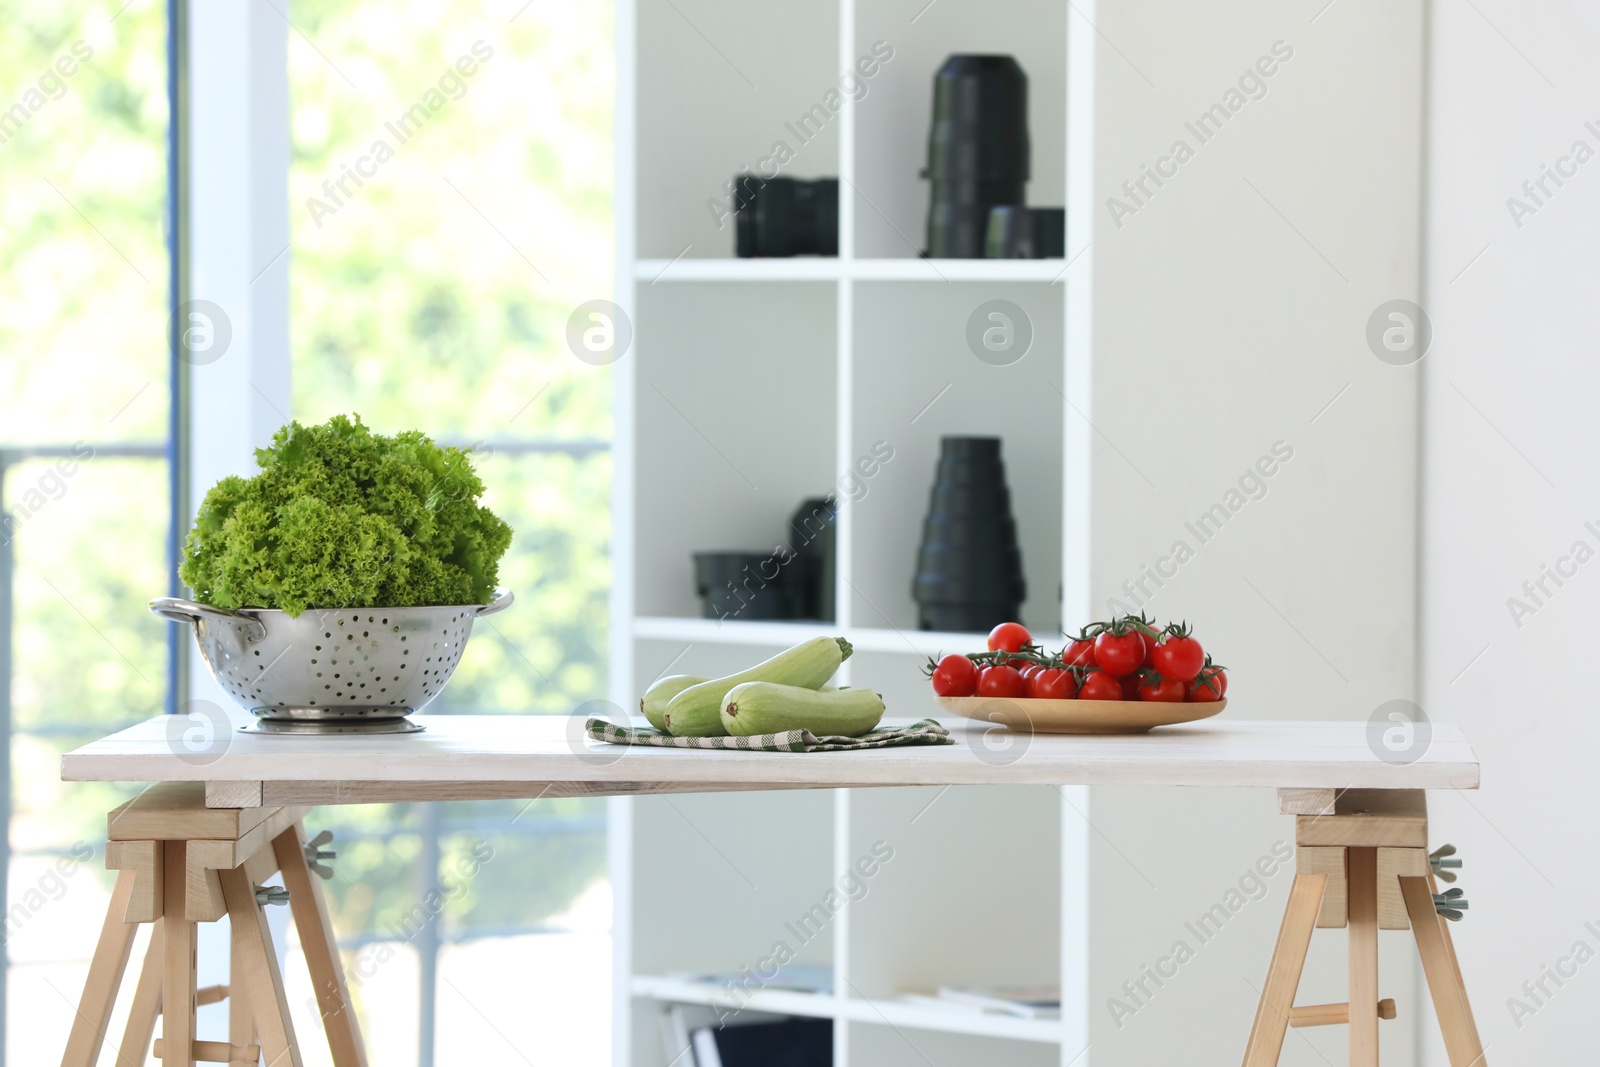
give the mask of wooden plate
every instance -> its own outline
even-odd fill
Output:
[[[1145,733],[1155,727],[1196,721],[1217,715],[1226,708],[1227,699],[1211,702],[1140,702],[1020,698],[1014,699],[975,697],[937,697],[936,701],[942,708],[969,718],[998,723],[1018,732],[1088,734],[1128,734]]]

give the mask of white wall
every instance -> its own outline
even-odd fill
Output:
[[[1193,619],[1203,640],[1233,672],[1228,717],[1365,720],[1382,701],[1414,695],[1417,368],[1381,363],[1365,343],[1366,320],[1382,301],[1418,297],[1423,37],[1422,0],[1342,0],[1332,5],[1230,0],[1220,3],[1099,6],[1096,263],[1091,587],[1099,614],[1128,581],[1184,539],[1196,554],[1144,604],[1159,617]],[[1270,792],[1098,789],[1093,794],[1091,1029],[1094,1067],[1236,1062],[1248,1030],[1293,871],[1268,878],[1266,898],[1243,907],[1219,936],[1202,945],[1183,925],[1219,902],[1276,843],[1293,837]],[[1414,1063],[1414,948],[1392,934],[1384,938],[1383,993],[1407,1005],[1383,1030],[1385,1064]],[[1186,528],[1280,440],[1294,453],[1266,482],[1266,495],[1245,505],[1204,545]],[[1280,41],[1294,53],[1204,145],[1186,127]],[[1195,156],[1118,226],[1103,203],[1183,137]],[[1182,939],[1196,957],[1119,1027],[1106,1002]],[[1301,1002],[1343,1001],[1344,935],[1319,936]],[[1344,1028],[1293,1032],[1285,1045],[1284,1065],[1343,1061]]]
[[[1461,847],[1472,911],[1455,938],[1491,1063],[1592,1063],[1600,963],[1590,962],[1536,1003],[1521,990],[1583,942],[1600,952],[1600,906],[1594,894],[1600,862],[1586,825],[1600,800],[1593,764],[1600,732],[1593,706],[1591,649],[1600,602],[1600,564],[1591,562],[1537,606],[1520,589],[1582,540],[1599,550],[1600,494],[1592,458],[1600,364],[1594,359],[1593,311],[1600,270],[1591,239],[1600,223],[1600,161],[1587,164],[1518,227],[1506,202],[1580,140],[1600,152],[1600,138],[1583,124],[1600,118],[1593,52],[1600,35],[1600,8],[1575,1],[1437,3],[1434,19],[1426,304],[1436,328],[1435,348],[1424,363],[1425,458],[1422,587],[1422,703],[1433,718],[1461,723],[1484,760],[1482,791],[1434,800],[1435,836]],[[1538,609],[1516,626],[1506,602],[1515,595]],[[1537,1010],[1513,1020],[1509,997]],[[1447,1062],[1436,1048],[1428,1065]]]

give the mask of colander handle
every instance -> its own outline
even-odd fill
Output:
[[[477,617],[489,615],[503,610],[511,606],[514,601],[514,594],[505,588],[495,590],[495,599],[489,604],[479,607],[476,613]]]
[[[199,603],[170,597],[152,599],[148,606],[153,613],[176,622],[193,624],[204,618],[227,624],[246,624],[250,629],[252,636],[258,639],[265,636],[265,626],[254,617]]]

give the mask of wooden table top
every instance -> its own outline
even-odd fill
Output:
[[[946,716],[955,744],[830,753],[775,753],[612,746],[587,740],[580,717],[561,715],[486,716],[418,715],[426,731],[403,735],[272,736],[237,732],[238,718],[209,737],[188,718],[159,716],[67,753],[62,759],[62,778],[67,781],[206,782],[211,806],[382,801],[761,789],[977,784],[1138,785],[1305,788],[1476,789],[1479,783],[1479,761],[1457,726],[1434,724],[1427,748],[1411,763],[1386,763],[1369,743],[1367,723],[1211,720],[1130,736],[1019,735],[990,725]]]

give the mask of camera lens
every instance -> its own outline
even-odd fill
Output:
[[[1065,216],[1063,208],[1031,208],[1008,205],[996,205],[991,210],[987,232],[986,257],[998,259],[1027,259],[1060,258],[1064,256]]]
[[[928,228],[928,257],[983,258],[992,207],[999,205],[1023,205],[1025,185],[1030,175],[1030,145],[1027,124],[1027,79],[1019,64],[1009,55],[951,55],[934,78],[933,116],[925,175],[932,183]]]
[[[760,257],[783,257],[808,254],[831,256],[838,253],[838,179],[823,178],[810,181],[788,178],[762,179],[752,175],[744,175],[734,181],[734,203],[736,215],[736,255],[743,258]]]

